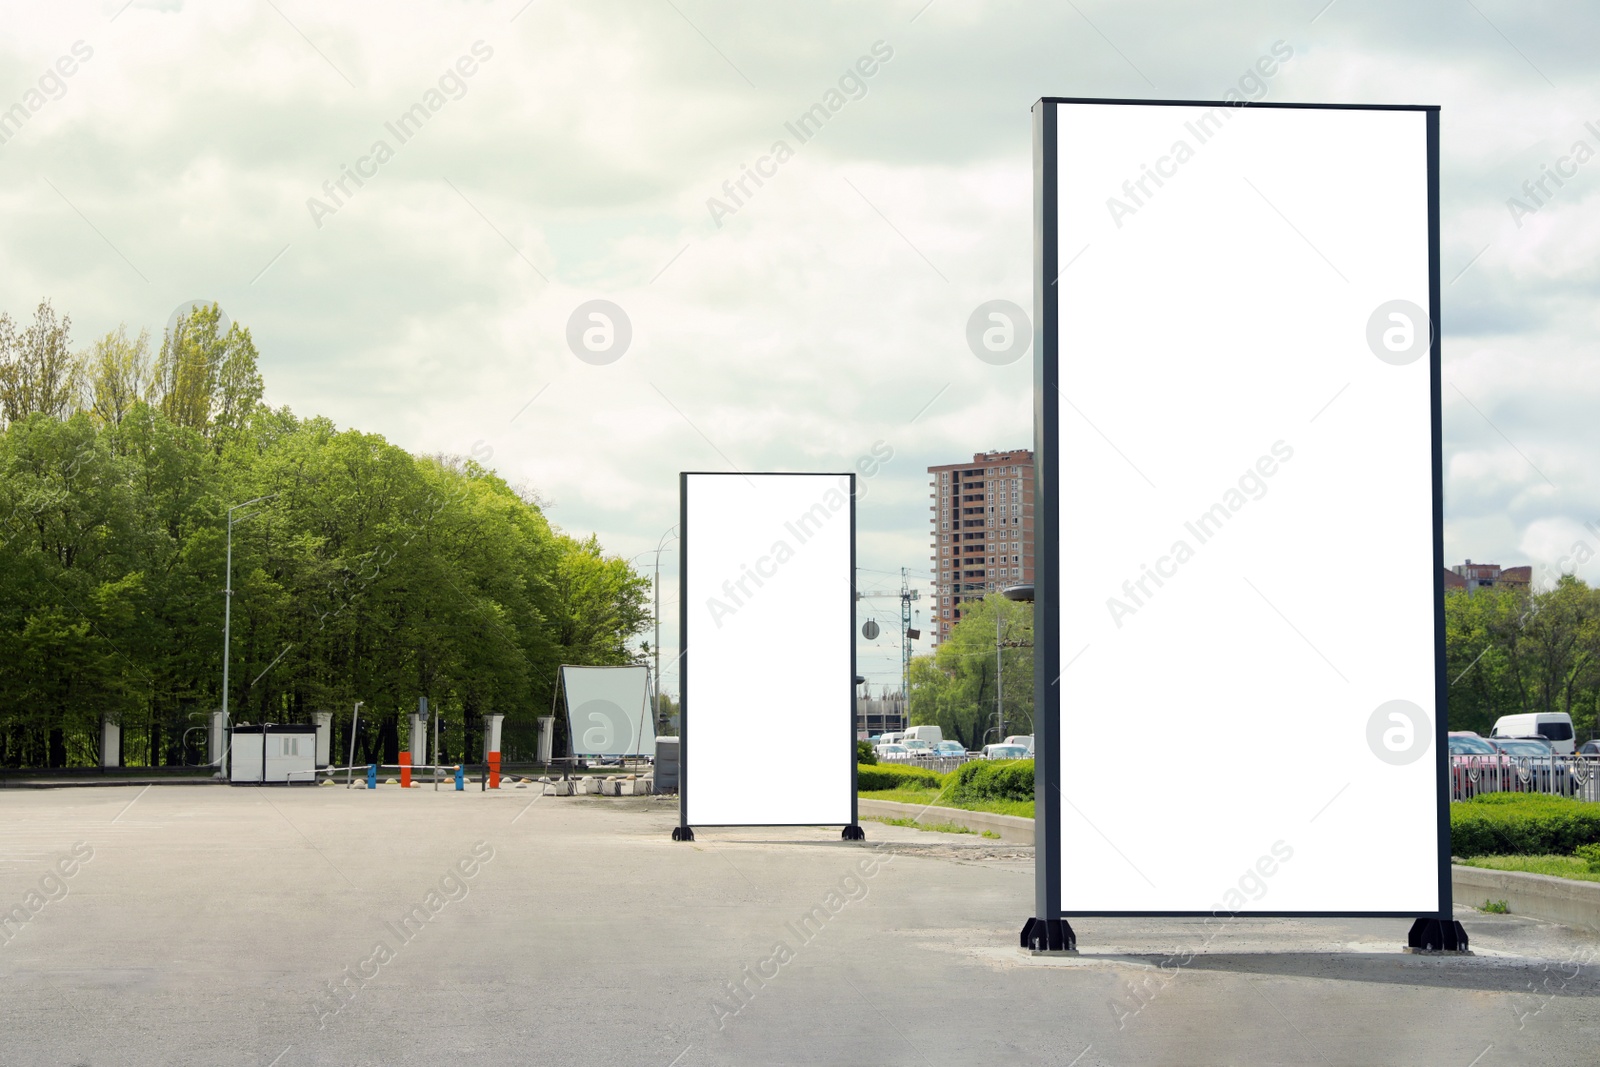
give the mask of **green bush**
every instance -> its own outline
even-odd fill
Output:
[[[1600,804],[1541,794],[1502,793],[1486,794],[1450,805],[1452,854],[1460,856],[1499,855],[1571,855],[1582,846],[1600,844]]]
[[[856,744],[857,760],[858,765],[876,765],[878,761],[875,748],[868,740],[858,740]]]
[[[863,765],[857,764],[857,792],[864,792],[908,788],[940,789],[944,783],[944,776],[929,769],[891,764]]]
[[[998,761],[976,760],[965,763],[953,771],[949,796],[956,804],[989,800],[1033,801],[1035,796],[1034,777],[1034,760],[1027,759]]]
[[[1574,854],[1576,858],[1585,861],[1589,870],[1593,872],[1600,872],[1600,844],[1591,844],[1576,847]]]

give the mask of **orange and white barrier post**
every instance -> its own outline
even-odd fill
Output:
[[[489,768],[489,788],[498,789],[500,784],[501,752],[495,751],[489,753],[487,760]]]
[[[411,777],[412,757],[410,752],[402,752],[399,754],[400,774],[400,786],[403,788],[411,788]]]

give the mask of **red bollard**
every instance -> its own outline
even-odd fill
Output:
[[[500,785],[501,754],[497,752],[490,752],[487,758],[489,769],[489,788],[498,789]]]
[[[402,788],[411,788],[411,754],[408,752],[403,752],[399,754],[400,770],[400,784]]]

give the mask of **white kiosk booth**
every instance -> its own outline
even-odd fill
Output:
[[[253,724],[232,727],[229,766],[229,781],[234,784],[273,782],[314,782],[317,751],[317,727],[312,725]]]

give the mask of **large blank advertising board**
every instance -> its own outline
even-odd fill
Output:
[[[849,474],[685,473],[681,476],[681,567],[682,820],[684,825],[846,825],[854,823],[854,480]]]
[[[1036,115],[1038,524],[1041,717],[1060,707],[1055,755],[1059,789],[1045,862],[1057,865],[1062,914],[1436,914],[1449,898],[1440,845],[1446,832],[1438,409],[1437,109],[1043,100]]]
[[[567,717],[571,751],[582,756],[651,756],[654,752],[654,718],[649,712],[648,671],[643,665],[584,666],[562,665],[561,680],[566,698]]]

